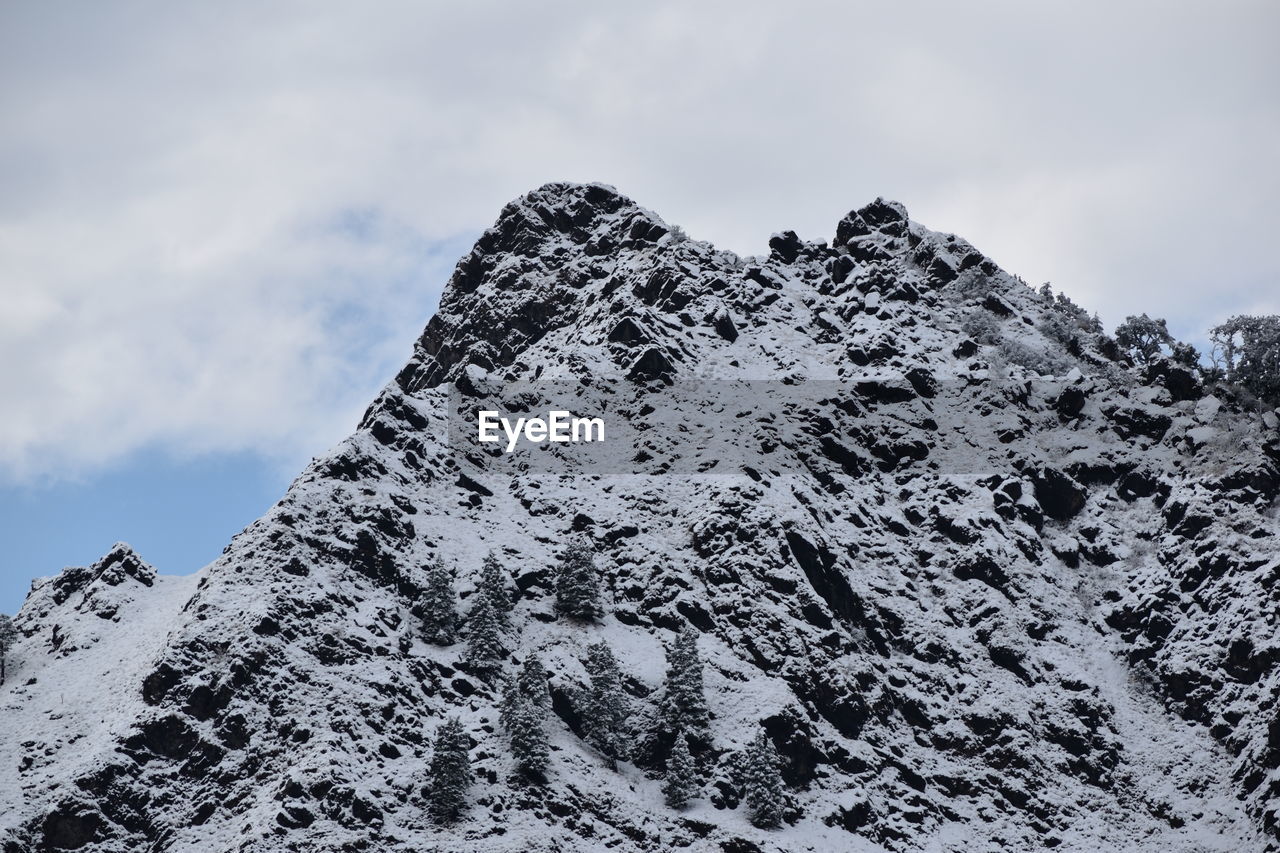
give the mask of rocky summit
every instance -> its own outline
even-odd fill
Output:
[[[780,232],[761,256],[743,258],[694,239],[605,185],[549,184],[509,204],[458,265],[407,364],[373,402],[353,435],[307,468],[269,512],[234,538],[217,560],[194,576],[164,576],[122,543],[95,564],[36,581],[19,615],[0,702],[0,825],[6,853],[25,851],[812,851],[1259,851],[1280,849],[1280,542],[1280,430],[1274,417],[1218,391],[1192,366],[1161,358],[1138,364],[1069,300],[1030,287],[960,238],[927,230],[895,202],[878,200],[845,216],[828,244]],[[692,470],[603,470],[565,448],[554,466],[520,466],[493,452],[465,452],[448,437],[451,398],[483,381],[609,383],[635,407],[683,382],[826,383],[822,405],[757,406],[732,413],[751,452]],[[522,774],[504,712],[504,684],[532,659],[546,670],[545,768]],[[678,656],[705,696],[705,726],[677,748],[660,730],[675,691],[666,662]],[[566,610],[558,568],[570,553],[593,555],[599,613]],[[496,622],[479,593],[488,554],[509,580],[510,609]],[[440,618],[439,578],[452,579],[459,619],[455,640]],[[439,781],[452,754],[471,769],[460,800]],[[757,778],[774,751],[779,785]],[[618,723],[602,738],[601,707]],[[618,683],[611,699],[592,685]]]

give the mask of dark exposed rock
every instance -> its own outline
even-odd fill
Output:
[[[986,556],[968,559],[957,565],[954,571],[955,576],[962,580],[976,579],[986,584],[997,591],[1006,595],[1010,594],[1010,579],[996,561]]]
[[[92,842],[99,840],[102,836],[104,822],[99,813],[82,804],[72,802],[62,804],[44,818],[42,829],[42,841],[46,849],[55,850],[77,850]]]
[[[916,398],[917,392],[913,387],[872,380],[856,382],[856,388],[859,394],[873,403],[882,404],[890,404],[906,402]]]
[[[142,695],[147,704],[155,705],[162,701],[168,693],[182,679],[182,673],[166,662],[161,664],[144,679],[142,686]]]
[[[1153,476],[1145,472],[1137,471],[1131,471],[1121,477],[1117,487],[1117,493],[1126,500],[1130,500],[1152,496],[1156,491],[1160,482]]]
[[[1076,386],[1070,386],[1063,389],[1055,401],[1055,407],[1062,418],[1066,419],[1075,418],[1083,411],[1087,398],[1084,390]]]
[[[186,713],[198,720],[206,720],[227,706],[230,701],[232,694],[229,685],[225,684],[220,685],[216,688],[202,684],[193,689],[188,697],[185,709]]]
[[[1163,437],[1172,424],[1172,419],[1167,415],[1152,412],[1139,408],[1116,408],[1107,413],[1120,437],[1127,439],[1142,436],[1157,440]]]
[[[145,723],[140,733],[129,739],[126,743],[133,749],[144,748],[157,755],[167,758],[184,758],[189,755],[199,741],[198,736],[183,719],[175,715],[170,715]]]
[[[848,214],[838,225],[835,240],[837,245],[845,245],[852,239],[878,233],[899,237],[905,235],[908,221],[906,209],[900,203],[878,199],[872,203]]]
[[[713,313],[712,320],[712,326],[716,333],[721,337],[730,342],[736,341],[738,337],[738,331],[731,316],[727,310],[722,309]]]
[[[1013,309],[997,296],[993,294],[986,297],[982,302],[982,306],[993,314],[1000,317],[1011,317],[1014,313]]]
[[[918,395],[925,398],[933,398],[937,392],[937,384],[931,372],[922,368],[915,368],[906,372],[906,378]]]
[[[1037,501],[1046,515],[1058,521],[1067,521],[1075,515],[1084,507],[1087,495],[1084,489],[1067,475],[1054,469],[1046,468],[1033,475],[1034,492]]]
[[[493,492],[464,473],[459,472],[458,478],[455,484],[459,487],[485,497],[493,497]]]
[[[624,317],[617,323],[609,333],[608,341],[631,344],[641,343],[649,340],[648,336],[632,317]]]
[[[804,247],[803,242],[794,231],[786,231],[772,236],[769,241],[769,246],[772,253],[784,263],[790,264],[795,261]]]
[[[668,377],[674,372],[674,368],[667,356],[659,348],[651,346],[645,349],[632,363],[629,369],[628,378],[635,380],[647,380]]]
[[[1175,402],[1199,399],[1203,394],[1203,389],[1198,378],[1186,367],[1168,359],[1157,359],[1147,366],[1145,380],[1149,384],[1159,384],[1169,391],[1171,398]]]
[[[848,620],[856,618],[859,609],[847,581],[837,567],[835,555],[826,549],[813,543],[798,531],[786,530],[786,541],[790,554],[803,571],[813,589],[827,604],[831,611],[839,617]]]

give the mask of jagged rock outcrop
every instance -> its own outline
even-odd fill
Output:
[[[1280,794],[1277,657],[1276,425],[1209,399],[1198,378],[1128,365],[1106,338],[1082,328],[1064,340],[1051,303],[962,240],[914,224],[900,204],[879,200],[844,217],[830,246],[781,232],[762,256],[744,259],[689,238],[607,186],[550,184],[510,204],[459,265],[409,362],[369,408],[355,434],[300,475],[277,506],[235,538],[220,559],[193,578],[159,577],[127,549],[37,584],[17,620],[22,632],[0,716],[1,760],[18,774],[3,786],[7,851],[28,850],[815,850],[1274,850]],[[753,456],[723,458],[710,474],[603,473],[568,456],[558,470],[519,470],[486,453],[461,453],[446,440],[451,389],[480,396],[487,381],[566,378],[616,381],[618,406],[642,405],[674,380],[707,379],[830,383],[826,396],[746,414]],[[496,683],[470,666],[462,649],[424,643],[417,606],[431,559],[455,566],[466,598],[490,549],[512,569],[518,595],[507,640],[517,659],[536,654],[550,672],[552,761],[543,786],[519,780],[498,723]],[[684,814],[662,806],[660,746],[650,740],[666,644],[686,624],[699,629],[712,731],[696,759],[707,778],[698,806]],[[616,769],[583,742],[575,695],[585,682],[582,649],[601,638],[613,645],[634,710],[638,751]],[[478,781],[467,817],[447,829],[429,820],[428,741],[445,713],[458,713],[470,737]],[[781,828],[760,831],[745,820],[735,758],[761,725],[782,756],[789,801]],[[608,614],[594,627],[556,618],[550,567],[571,536],[595,543]]]

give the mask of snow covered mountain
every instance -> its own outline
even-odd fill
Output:
[[[1280,849],[1280,547],[1277,543],[1280,445],[1278,422],[1208,394],[1194,371],[1165,360],[1138,368],[1069,304],[1029,288],[964,241],[914,224],[900,204],[879,200],[843,218],[830,245],[779,233],[764,256],[742,259],[690,238],[605,185],[549,184],[510,204],[458,266],[407,365],[371,405],[354,435],[306,469],[279,503],[195,577],[164,577],[122,544],[94,565],[37,581],[15,621],[20,633],[0,697],[0,824],[5,850],[164,851],[990,851],[1004,850],[1243,851]],[[538,379],[605,381],[622,412],[683,383],[747,380],[832,389],[795,404],[734,413],[752,452],[700,468],[612,470],[568,449],[544,467],[463,448],[446,430],[458,397],[479,394],[478,383]],[[499,717],[499,682],[469,661],[466,644],[427,643],[421,601],[433,559],[455,570],[464,613],[490,550],[514,576],[507,670],[535,656],[550,674],[550,764],[542,784],[520,778]],[[664,651],[686,625],[698,629],[711,738],[695,759],[705,784],[685,811],[663,804],[663,757],[645,740],[663,691]],[[615,767],[584,740],[578,702],[588,644],[608,642],[622,672],[636,749]],[[476,777],[463,818],[447,827],[431,819],[430,742],[447,714],[462,720]],[[762,830],[747,819],[736,763],[761,726],[781,756],[787,803],[781,826]],[[593,624],[556,615],[552,569],[575,536],[593,545],[602,580],[605,615]]]

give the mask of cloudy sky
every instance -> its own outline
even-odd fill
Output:
[[[509,199],[548,180],[605,180],[696,236],[748,255],[763,251],[770,233],[792,227],[808,238],[829,238],[841,214],[879,195],[896,198],[929,227],[959,233],[1034,284],[1048,279],[1113,325],[1129,313],[1148,311],[1190,340],[1233,312],[1280,312],[1280,258],[1275,250],[1280,192],[1280,5],[1273,2],[691,3],[382,3],[5,3],[0,6],[0,494],[3,534],[22,545],[0,572],[25,580],[105,550],[112,534],[80,535],[109,504],[123,536],[208,530],[209,501],[225,512],[213,543],[261,513],[300,464],[345,436],[370,398],[407,356],[455,260]],[[215,543],[184,551],[177,540],[156,563],[187,571],[217,555]],[[126,512],[145,490],[155,507]]]

